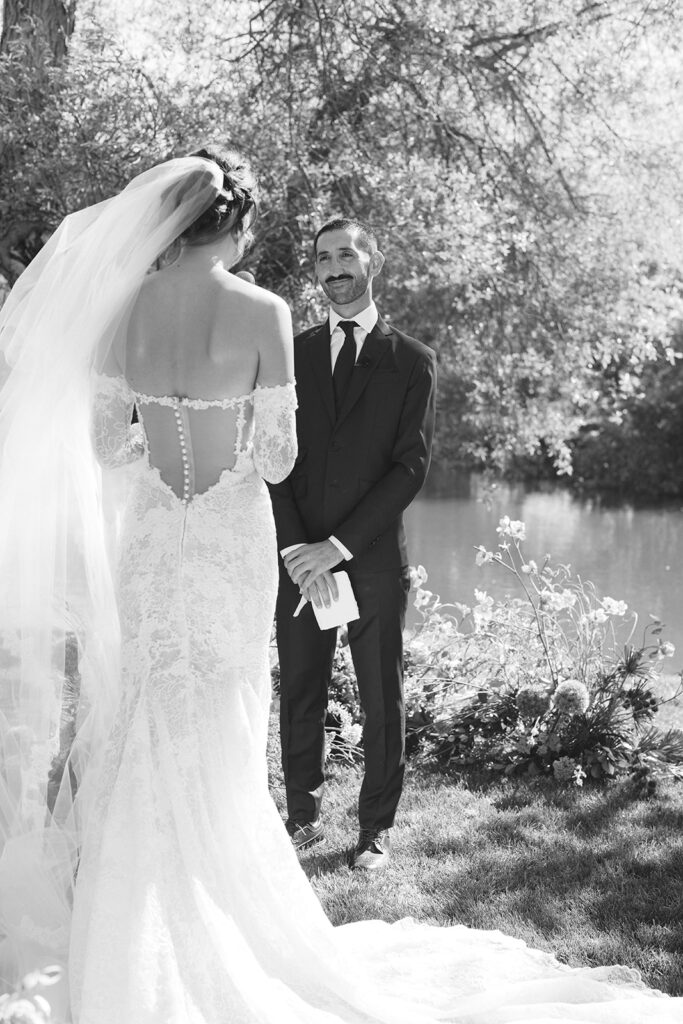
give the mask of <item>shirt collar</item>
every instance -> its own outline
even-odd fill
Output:
[[[352,319],[368,334],[374,329],[379,317],[377,308],[373,300],[369,305],[352,317],[343,317],[330,307],[329,316],[330,336],[341,320],[347,320]]]

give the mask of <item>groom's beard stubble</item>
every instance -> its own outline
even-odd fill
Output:
[[[369,272],[361,273],[356,276],[349,273],[343,273],[336,275],[329,275],[323,280],[319,278],[320,284],[324,293],[334,306],[344,306],[357,301],[367,292],[370,285],[371,279]]]

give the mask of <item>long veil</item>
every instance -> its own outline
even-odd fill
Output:
[[[105,367],[112,343],[121,334],[148,269],[222,190],[223,175],[212,161],[192,157],[167,161],[138,176],[117,196],[67,217],[16,284],[0,313],[0,436],[0,852],[0,975],[21,972],[66,958],[72,888],[90,799],[119,694],[118,624],[107,544],[116,510],[112,487],[95,459],[91,438],[92,377]]]

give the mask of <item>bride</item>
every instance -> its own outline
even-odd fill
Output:
[[[402,1024],[573,1021],[612,1022],[683,1021],[683,1000],[658,997],[625,968],[571,970],[499,933],[373,921],[332,928],[310,888],[268,792],[265,750],[270,691],[268,653],[277,579],[275,534],[265,481],[280,481],[290,472],[296,453],[291,327],[288,309],[280,299],[228,272],[246,248],[258,204],[249,166],[238,154],[202,150],[190,157],[168,161],[135,178],[119,196],[68,217],[17,283],[0,315],[0,346],[6,379],[0,397],[0,848],[0,968],[8,987],[30,969],[61,963],[67,984],[46,990],[56,1019],[87,1024]]]

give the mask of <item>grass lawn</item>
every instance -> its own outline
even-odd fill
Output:
[[[639,969],[648,984],[674,995],[683,995],[683,783],[661,783],[654,798],[637,798],[630,783],[564,790],[549,782],[485,781],[472,778],[450,779],[410,769],[392,838],[395,858],[387,870],[374,876],[348,870],[347,855],[356,835],[356,802],[360,779],[356,769],[331,769],[324,805],[327,839],[301,856],[302,865],[332,922],[338,924],[371,917],[392,921],[409,915],[436,924],[458,923],[484,929],[497,929],[553,954],[571,966],[619,963]],[[274,800],[285,815],[276,723],[273,715],[269,751],[269,769]],[[679,724],[674,714],[662,725]]]

